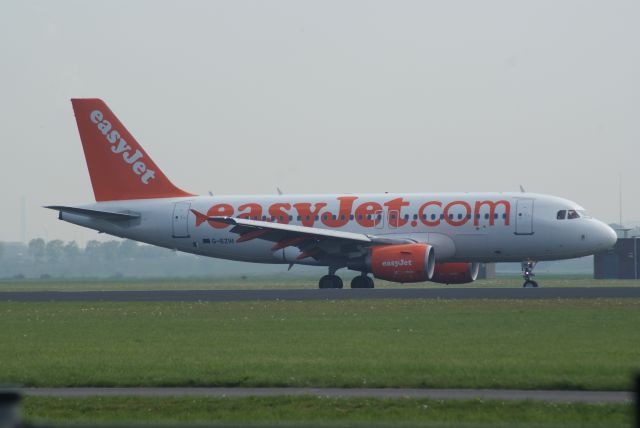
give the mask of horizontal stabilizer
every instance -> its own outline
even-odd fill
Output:
[[[62,213],[66,213],[80,215],[114,221],[122,221],[133,220],[139,218],[140,214],[130,213],[114,212],[101,210],[97,210],[64,206],[45,206],[45,208],[56,210]]]

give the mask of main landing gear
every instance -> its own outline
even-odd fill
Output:
[[[531,279],[536,275],[532,272],[537,262],[526,261],[521,264],[524,279],[523,288],[537,288],[538,284],[535,280]]]
[[[362,273],[362,274],[353,278],[351,282],[351,288],[374,288],[374,284],[373,279],[364,273]]]
[[[338,268],[330,265],[328,274],[320,278],[319,283],[319,288],[323,289],[330,288],[343,289],[343,282],[341,278],[335,274]]]
[[[334,274],[330,274],[324,276],[320,278],[319,283],[319,288],[323,289],[324,288],[339,288],[339,289],[343,288],[343,283],[342,279],[338,276]]]
[[[328,275],[321,277],[319,281],[319,288],[324,289],[332,288],[337,289],[343,289],[343,282],[341,278],[335,274],[337,268],[330,267]],[[374,284],[373,279],[363,272],[362,274],[353,278],[351,282],[351,288],[374,288]]]

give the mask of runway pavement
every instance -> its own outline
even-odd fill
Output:
[[[0,301],[21,301],[26,302],[49,301],[203,301],[220,302],[243,301],[306,300],[380,299],[384,298],[407,299],[574,299],[614,298],[640,298],[640,287],[578,287],[529,289],[519,288],[396,288],[374,289],[289,289],[231,290],[166,290],[122,291],[50,291],[0,292]]]
[[[471,400],[475,399],[492,400],[530,400],[559,403],[626,403],[633,400],[633,393],[624,391],[561,391],[539,390],[501,390],[441,389],[361,388],[242,388],[164,387],[158,388],[142,387],[140,388],[28,388],[20,390],[24,395],[39,396],[72,397],[105,396],[134,396],[157,397],[185,396],[237,397],[260,396],[302,396],[307,395],[323,397],[344,398],[366,397],[371,398],[423,398],[441,400]]]

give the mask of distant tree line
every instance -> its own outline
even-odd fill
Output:
[[[107,262],[123,262],[137,259],[164,258],[175,256],[175,252],[163,248],[147,245],[141,245],[131,240],[117,241],[113,240],[104,242],[93,240],[87,242],[86,246],[82,248],[74,241],[65,242],[61,240],[54,240],[46,242],[41,238],[31,240],[28,244],[28,255],[34,262],[41,263],[46,262],[50,263],[71,262],[88,258],[92,260]]]
[[[51,240],[47,241],[37,237],[26,244],[11,242],[0,242],[0,279],[50,279],[73,278],[136,278],[233,277],[279,273],[286,271],[286,266],[235,262],[188,254],[129,240],[89,241],[83,247],[74,241]],[[297,274],[314,274],[301,269]]]

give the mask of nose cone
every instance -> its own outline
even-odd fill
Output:
[[[612,247],[616,244],[618,238],[616,233],[611,227],[606,224],[602,222],[598,222],[597,243],[601,250],[606,250]]]

